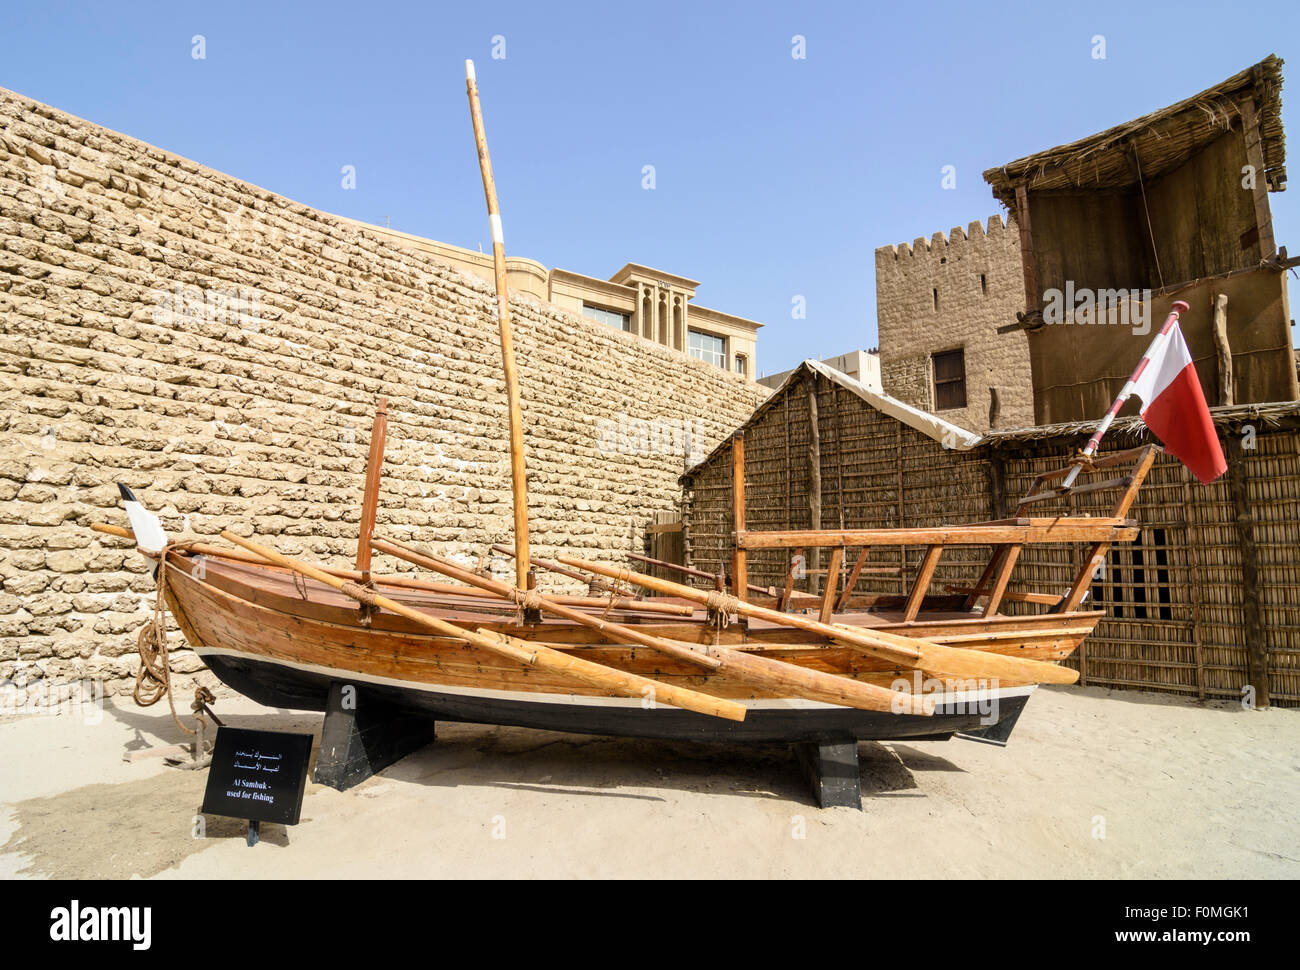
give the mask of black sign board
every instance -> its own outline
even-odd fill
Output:
[[[220,727],[217,733],[202,808],[205,813],[290,825],[298,824],[304,792],[313,735]]]

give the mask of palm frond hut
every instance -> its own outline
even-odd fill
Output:
[[[1070,663],[1079,667],[1083,684],[1173,692],[1191,697],[1246,699],[1262,706],[1300,707],[1300,499],[1300,401],[1212,408],[1229,460],[1229,472],[1216,484],[1201,487],[1175,458],[1160,456],[1130,512],[1143,529],[1136,543],[1113,547],[1088,596],[1109,613]],[[993,432],[980,438],[865,387],[815,361],[805,361],[744,425],[746,524],[753,529],[860,528],[960,524],[1005,517],[1038,474],[1064,464],[1096,426],[1090,421]],[[713,574],[726,571],[732,552],[732,438],[683,475],[683,530],[688,564]],[[1060,596],[1088,553],[1081,545],[1026,548],[1012,576],[1011,594]],[[917,571],[922,548],[873,552],[855,585],[857,593],[905,593]],[[932,583],[932,591],[970,588],[988,556],[979,548],[946,554]],[[783,582],[789,565],[780,551],[755,551],[749,555],[749,582],[774,588]],[[1101,457],[1152,440],[1146,427],[1135,418],[1117,420],[1103,443]],[[1071,496],[1058,507],[1062,514],[1104,514],[1107,498],[1093,493]],[[805,590],[816,593],[824,578],[819,563],[810,561]],[[1010,596],[1002,612],[1028,611],[1029,607]]]
[[[1072,143],[1040,151],[983,173],[994,194],[1013,214],[1019,231],[1026,306],[1019,319],[1028,336],[1037,425],[1082,420],[1105,412],[1150,340],[1149,330],[1135,320],[1157,328],[1176,299],[1190,304],[1179,321],[1210,402],[1223,405],[1293,400],[1300,396],[1292,353],[1285,270],[1299,262],[1277,246],[1267,195],[1285,190],[1285,140],[1281,117],[1282,60],[1273,56],[1188,99]]]

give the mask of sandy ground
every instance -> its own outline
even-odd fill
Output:
[[[277,877],[1121,877],[1300,878],[1300,711],[1244,711],[1235,705],[1189,701],[1162,695],[1072,688],[1038,690],[1006,749],[964,741],[860,744],[865,811],[816,808],[791,753],[783,747],[713,746],[600,738],[484,726],[439,724],[439,741],[345,794],[309,783],[299,826],[264,826],[261,845],[246,847],[243,822],[209,816],[202,838],[194,830],[207,772],[169,768],[157,759],[127,764],[124,751],[182,740],[165,707],[106,706],[97,725],[78,715],[5,717],[0,726],[0,877],[170,878]],[[232,726],[319,732],[320,715],[272,710],[233,695],[221,698],[217,709]]]

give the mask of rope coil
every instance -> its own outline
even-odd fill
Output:
[[[193,735],[196,731],[185,726],[178,717],[171,688],[169,653],[167,643],[166,610],[166,593],[169,551],[189,549],[192,541],[166,544],[161,551],[157,576],[154,616],[141,628],[137,638],[137,649],[141,661],[137,672],[133,698],[140,707],[147,707],[157,703],[163,696],[167,698],[174,722],[183,732]],[[206,705],[215,701],[215,696],[200,686],[196,691],[195,705],[196,719],[203,723],[197,712],[200,705],[206,711]]]

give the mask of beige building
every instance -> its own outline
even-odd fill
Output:
[[[829,358],[823,358],[820,362],[858,382],[869,390],[877,392],[882,392],[880,360],[878,350],[855,350],[848,353]],[[774,389],[780,388],[795,369],[791,369],[779,373],[765,376],[759,379],[759,383]]]
[[[986,227],[977,221],[930,238],[876,249],[876,286],[882,391],[971,431],[1027,426],[1035,423],[1029,351],[1024,333],[1017,328],[1017,312],[1023,308],[1024,286],[1018,233],[993,214]]]
[[[524,293],[750,378],[756,375],[756,335],[761,323],[692,303],[699,281],[629,262],[607,280],[556,268],[549,270],[536,260],[507,256],[507,283],[512,292]],[[370,231],[404,246],[431,254],[452,265],[492,283],[494,279],[493,256],[375,225],[357,222]]]

